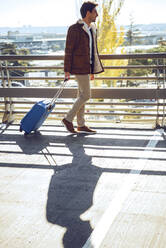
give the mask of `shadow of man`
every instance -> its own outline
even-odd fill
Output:
[[[59,169],[55,168],[54,174],[51,179],[48,192],[48,197],[46,213],[48,222],[65,227],[67,230],[63,238],[63,242],[64,248],[81,248],[85,243],[89,237],[92,231],[92,229],[89,221],[85,221],[81,220],[80,215],[89,209],[93,204],[93,194],[97,183],[103,170],[97,167],[92,164],[92,157],[87,155],[85,152],[83,144],[84,144],[86,137],[82,136],[67,136],[64,141],[66,146],[70,151],[72,153],[73,157],[72,163],[62,165]]]

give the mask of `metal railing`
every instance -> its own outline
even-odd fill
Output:
[[[112,72],[120,69],[124,72],[117,76],[105,76],[101,74],[95,76],[94,86],[99,82],[101,85],[105,81],[105,86],[99,87],[92,87],[92,95],[91,99],[87,104],[86,113],[88,121],[109,123],[113,122],[132,123],[151,123],[154,127],[159,126],[165,127],[165,102],[166,96],[165,81],[165,74],[166,64],[165,66],[166,53],[161,53],[157,54],[134,54],[112,55],[99,55],[103,61],[126,61],[126,65],[110,65],[104,66],[105,70]],[[15,55],[0,55],[0,62],[0,115],[3,123],[9,123],[16,119],[20,119],[30,109],[37,99],[44,98],[51,98],[55,94],[59,87],[57,82],[64,79],[63,72],[61,76],[54,75],[48,76],[51,72],[55,74],[55,70],[63,70],[63,64],[64,56],[32,55],[21,56]],[[70,87],[69,83],[62,93],[54,111],[49,118],[59,120],[64,116],[73,103],[73,99],[77,97],[77,87]],[[150,70],[148,74],[141,76],[134,75],[130,76],[126,74],[129,69],[134,71],[140,69]],[[128,60],[151,60],[153,64],[142,65],[136,64],[128,64]],[[16,82],[28,83],[28,87],[11,87]],[[21,61],[28,62],[27,66],[13,65],[13,61]],[[107,81],[112,82],[116,82],[116,87],[107,86]],[[29,75],[33,73],[41,72],[46,74],[43,76]],[[61,65],[57,65],[57,61],[61,61]],[[38,65],[41,60],[44,65]],[[76,80],[72,76],[70,80]],[[50,61],[53,64],[49,65]]]

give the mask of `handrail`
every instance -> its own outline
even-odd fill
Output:
[[[93,99],[129,99],[127,100],[134,99],[166,99],[166,89],[158,89],[156,92],[156,89],[140,88],[134,89],[136,88],[92,88],[91,97]],[[12,88],[1,88],[0,93],[0,97],[3,97],[4,95],[8,97],[15,97],[24,98],[22,97],[31,98],[51,98],[55,95],[59,88],[58,87],[52,88],[51,87],[47,88],[30,87],[26,88],[21,87],[19,88],[14,87]],[[75,88],[70,87],[66,87],[60,96],[60,98],[72,98],[77,96],[77,89]]]
[[[38,70],[55,69],[62,69],[65,67],[61,66],[6,66],[6,67],[2,65],[0,65],[0,69],[5,69],[5,68],[9,70]],[[125,66],[121,65],[123,66],[104,66],[104,69],[161,69],[166,68],[166,65],[131,65]]]
[[[102,60],[106,60],[111,59],[109,60],[132,59],[142,59],[147,58],[151,59],[158,58],[166,58],[166,53],[135,53],[133,54],[111,54],[103,55],[105,54],[100,55],[100,57]],[[5,60],[9,61],[18,60],[64,60],[64,55],[0,55],[0,60],[6,61]]]
[[[146,76],[146,77],[133,76],[123,77],[124,76],[118,77],[103,77],[105,76],[101,77],[101,76],[99,77],[95,77],[95,80],[124,80],[122,79],[129,80],[162,80],[165,78],[163,77],[150,77]],[[14,80],[18,81],[23,80],[62,80],[65,78],[63,77],[58,76],[56,77],[48,77],[50,76],[44,77],[24,77],[26,76],[22,77],[21,76],[17,77],[19,76],[14,77],[16,76],[12,76],[11,75],[10,80]],[[8,80],[8,77],[6,76],[2,77],[1,75],[0,79]],[[70,80],[75,80],[75,77],[72,77],[71,75]]]

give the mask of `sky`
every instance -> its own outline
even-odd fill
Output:
[[[26,25],[37,26],[68,26],[72,24],[77,20],[79,16],[78,9],[78,3],[82,2],[82,0],[0,0],[0,27],[18,27]],[[164,23],[166,23],[166,0],[124,0],[124,4],[121,10],[121,12],[117,19],[118,24],[122,24],[124,25],[129,24],[132,17],[134,24]],[[97,2],[101,2],[103,0],[96,0]],[[119,1],[115,0],[115,3]]]

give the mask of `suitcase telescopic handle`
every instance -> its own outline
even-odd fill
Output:
[[[61,86],[56,93],[53,98],[50,104],[50,108],[54,105],[59,96],[62,92],[66,84],[66,83],[68,80],[69,79],[65,78]]]

